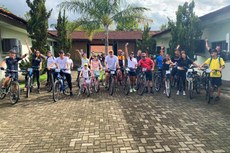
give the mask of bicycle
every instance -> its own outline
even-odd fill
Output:
[[[157,71],[156,73],[155,71],[154,77],[154,81],[155,91],[158,92],[161,90],[163,80],[162,82],[162,71]]]
[[[210,94],[213,93],[213,96],[216,90],[217,92],[218,87],[216,85],[212,85],[211,80],[210,73],[214,71],[215,72],[220,72],[220,70],[210,70],[210,69],[206,67],[207,68],[202,69],[202,70],[205,74],[205,82],[206,80],[205,85],[206,96],[205,97],[207,102],[210,103],[212,98],[214,97]]]
[[[189,68],[186,74],[186,78],[188,85],[189,98],[192,99],[194,98],[194,89],[198,95],[199,93],[200,95],[200,91],[201,85],[200,87],[201,82],[200,77],[198,74],[198,72],[194,70],[195,66],[193,66]]]
[[[112,96],[115,90],[115,79],[116,71],[110,70],[109,73],[109,84],[108,91],[109,89],[109,94]]]
[[[168,98],[170,98],[171,94],[171,70],[166,70],[165,75],[165,93]]]
[[[64,75],[63,77],[60,73],[65,70],[67,69],[55,69],[55,73],[57,73],[57,77],[55,83],[54,82],[53,93],[53,98],[54,102],[55,102],[59,101],[61,92],[65,95],[70,95],[70,92],[68,84],[66,81],[66,79]]]
[[[37,68],[33,67],[32,68],[28,68],[27,70],[26,81],[27,79],[26,86],[26,98],[29,98],[29,96],[33,89],[34,77],[34,73],[33,75],[34,70],[40,70],[36,67]]]
[[[139,95],[143,95],[144,92],[146,88],[145,89],[146,85],[146,81],[147,83],[146,77],[146,73],[147,69],[146,68],[142,68],[142,70],[138,77],[137,86],[138,90],[137,91]]]
[[[92,73],[94,73],[94,77],[93,77],[91,82],[91,86],[94,90],[97,94],[98,93],[100,89],[100,85],[99,81],[100,71],[98,70],[99,71],[96,70]]]
[[[91,96],[90,95],[90,84],[91,82],[90,78],[82,78],[84,77],[80,78],[85,80],[79,82],[83,82],[84,83],[80,83],[80,88],[79,93],[80,91],[79,95],[86,93],[87,97]]]
[[[48,79],[49,78],[46,86],[47,88],[47,92],[51,92],[53,88],[54,84],[54,77],[55,69],[53,68],[51,69],[50,70],[50,71],[48,75],[49,75]]]
[[[6,88],[0,88],[0,99],[4,99],[6,96],[6,95],[10,94],[10,100],[12,105],[14,105],[19,101],[20,95],[20,88],[19,83],[17,77],[16,79],[16,73],[20,72],[24,72],[25,71],[11,70],[7,70],[6,68],[5,73],[8,73],[15,74],[10,76],[10,80]],[[5,69],[0,69],[3,70]],[[1,84],[2,86],[2,83]]]
[[[124,94],[127,95],[129,94],[131,86],[129,72],[132,71],[128,68],[126,68],[124,74],[123,86]]]

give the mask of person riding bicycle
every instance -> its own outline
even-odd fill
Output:
[[[169,70],[170,70],[170,66],[173,65],[173,62],[172,62],[169,54],[166,54],[165,59],[163,59],[163,64],[162,69],[164,81],[165,79],[166,71]],[[165,95],[165,91],[164,89],[164,93]]]
[[[10,71],[12,70],[16,70],[17,72],[18,68],[18,62],[23,59],[28,55],[26,54],[24,54],[24,55],[20,57],[16,57],[16,51],[14,50],[10,50],[9,53],[9,57],[5,58],[1,63],[0,66],[1,70],[4,70],[4,66],[6,65],[6,69]],[[7,86],[9,82],[12,77],[16,79],[18,79],[18,73],[16,73],[6,72],[5,74],[5,78],[1,86],[1,88],[5,89]]]
[[[87,63],[86,62],[80,72],[79,77],[83,79],[80,80],[80,87],[81,87],[85,80],[90,79],[91,74],[92,75],[89,68]],[[78,96],[80,96],[81,92],[79,89],[79,93]]]
[[[50,65],[49,68],[50,69],[53,65],[57,65],[55,66],[59,69],[63,69],[64,70],[60,72],[61,77],[62,76],[64,75],[66,78],[66,80],[68,84],[68,86],[70,90],[70,96],[73,96],[72,89],[72,84],[71,69],[71,62],[68,57],[63,56],[65,55],[63,50],[62,50],[60,51],[59,52],[59,56],[60,57],[56,58],[55,62]]]
[[[130,69],[129,74],[131,85],[130,92],[133,93],[131,92],[136,92],[136,89],[134,88],[136,81],[136,70],[137,66],[138,62],[137,64],[137,60],[134,56],[134,54],[132,51],[130,55],[128,52],[128,43],[126,43],[125,48],[125,53],[128,63],[128,68]]]
[[[172,78],[172,82],[175,77],[177,73],[177,64],[179,60],[181,57],[181,53],[179,47],[180,49],[180,45],[178,45],[174,53],[174,55],[171,60],[172,60],[173,64],[174,62],[173,68],[171,74]]]
[[[34,49],[34,53],[29,46],[28,42],[27,41],[26,39],[26,44],[30,54],[32,55],[32,60],[31,64],[32,63],[33,73],[34,78],[36,78],[37,84],[37,90],[39,94],[40,92],[40,72],[42,68],[42,63],[43,59],[46,59],[46,57],[40,53],[40,51]],[[25,77],[27,83],[27,74]],[[26,85],[27,87],[27,84]]]
[[[107,88],[108,86],[109,74],[110,76],[109,72],[111,71],[115,71],[117,73],[119,70],[120,66],[119,65],[118,57],[114,55],[114,51],[112,50],[110,50],[109,52],[109,56],[108,54],[105,59],[105,63],[106,79],[106,83],[105,87]],[[118,68],[118,71],[117,70]]]
[[[53,56],[51,51],[47,51],[47,59],[46,57],[47,63],[47,83],[46,84],[47,86],[50,79],[52,72],[53,74],[54,78],[53,82],[54,81],[56,77],[54,72],[52,71],[54,70],[50,70],[48,69],[51,64],[55,62],[56,58]],[[52,69],[55,69],[57,67],[54,65],[53,64]]]
[[[79,80],[80,72],[83,67],[84,67],[85,63],[88,64],[89,64],[89,59],[87,58],[87,54],[82,51],[84,50],[81,50],[81,52],[78,50],[76,50],[77,52],[81,57],[81,66],[78,70],[77,80]]]
[[[155,67],[154,63],[151,59],[146,57],[146,53],[142,53],[142,59],[138,62],[138,66],[140,66],[143,70],[143,68],[147,70],[146,73],[146,82],[147,80],[146,88],[147,88],[149,93],[152,93],[153,91],[152,87],[153,88],[152,78],[153,79],[152,71],[154,71],[154,67]]]
[[[186,83],[186,74],[187,70],[190,66],[190,65],[194,64],[192,65],[198,66],[195,62],[188,58],[188,55],[187,57],[185,50],[183,53],[182,51],[181,58],[178,60],[177,65],[177,74],[178,78],[177,83],[177,91],[176,95],[179,95],[180,93],[180,79],[182,79],[183,90],[183,94],[185,97],[186,93],[185,91],[186,85],[185,87]]]
[[[215,99],[216,101],[220,100],[221,91],[222,79],[222,71],[225,67],[225,63],[223,59],[224,58],[219,57],[218,53],[219,52],[215,49],[211,51],[211,57],[207,59],[204,63],[200,65],[200,68],[204,66],[205,65],[209,66],[209,68],[211,71],[210,75],[211,81],[212,86],[217,86],[218,90],[218,94],[216,98]],[[213,92],[211,92],[211,96],[213,99],[212,95],[213,97]]]
[[[99,77],[100,73],[100,69],[102,69],[102,65],[100,61],[96,55],[95,53],[93,56],[93,58],[90,62],[90,66],[92,77],[96,77],[95,76]]]
[[[120,48],[118,51],[118,56],[117,56],[119,64],[120,70],[121,74],[122,72],[122,77],[120,78],[117,79],[121,79],[119,80],[120,82],[122,78],[123,80],[124,74],[125,61],[125,57],[122,50]]]

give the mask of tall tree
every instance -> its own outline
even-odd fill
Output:
[[[67,25],[68,23],[67,18],[65,14],[65,9],[62,16],[62,12],[60,10],[59,13],[57,21],[57,26],[56,24],[55,28],[57,31],[58,40],[57,43],[57,48],[58,52],[60,50],[68,51],[70,48],[70,42],[68,38]]]
[[[105,31],[105,47],[106,53],[108,53],[108,49],[109,43],[108,39],[109,29],[111,25],[115,23],[115,24],[121,21],[132,19],[137,19],[141,20],[145,19],[143,16],[143,12],[148,9],[141,7],[137,7],[129,5],[125,9],[121,9],[121,0],[83,0],[85,1],[79,0],[66,0],[59,5],[60,7],[71,11],[75,13],[80,13],[81,17],[78,21],[79,24],[87,30],[89,34],[95,33],[95,30],[99,29],[103,27]]]
[[[30,0],[26,0],[26,2],[30,9],[29,14],[30,17],[28,21],[27,30],[29,34],[29,36],[32,40],[32,48],[36,49],[42,52],[43,53],[45,53],[47,49],[47,40],[48,32],[47,34],[48,26],[48,18],[50,17],[52,10],[51,10],[47,12],[45,5],[45,0],[34,0],[31,2]]]
[[[190,57],[193,57],[194,52],[196,48],[196,45],[195,45],[200,39],[202,35],[202,29],[201,22],[198,16],[195,15],[194,10],[195,6],[195,2],[193,0],[191,3],[185,2],[184,5],[178,7],[178,9],[176,13],[176,22],[173,22],[173,21],[169,19],[168,25],[171,30],[172,39],[170,42],[170,47],[172,52],[176,47],[178,44],[182,47],[181,48],[185,50]]]
[[[142,36],[142,40],[138,40],[137,43],[137,48],[145,52],[146,51],[148,51],[149,54],[153,54],[153,52],[156,47],[156,42],[150,34],[151,26],[150,28],[148,24],[144,26],[144,30]]]
[[[117,24],[116,29],[118,31],[135,31],[140,30],[139,27],[139,23],[137,19],[131,18],[133,19],[128,19],[123,21],[119,21]]]

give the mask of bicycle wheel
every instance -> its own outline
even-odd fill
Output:
[[[53,87],[54,81],[52,73],[49,78],[47,88],[47,92],[51,92]]]
[[[68,85],[67,82],[64,82],[64,87],[63,94],[67,96],[71,95],[70,94],[70,90]]]
[[[13,105],[17,103],[19,99],[20,95],[20,87],[18,82],[13,81],[11,84],[10,89],[10,100],[12,104]]]
[[[127,76],[126,75],[124,82],[124,94],[127,95],[129,94],[130,90],[130,86],[131,86],[130,82],[130,78]]]
[[[31,85],[31,78],[29,76],[27,80],[26,93],[26,98],[29,98]]]
[[[194,94],[193,91],[193,83],[194,82],[190,81],[188,83],[189,97],[191,99],[193,99]]]
[[[100,90],[100,86],[98,78],[97,78],[94,84],[94,89],[97,94]]]
[[[7,89],[2,89],[0,86],[0,99],[4,99],[6,96],[5,90]],[[1,86],[3,84],[3,80],[1,80],[0,83]]]
[[[161,88],[161,79],[158,75],[155,79],[154,84],[156,93],[157,92],[159,92]]]
[[[87,97],[91,96],[90,95],[90,89],[89,85],[87,85],[86,90]]]
[[[141,83],[140,82],[141,75],[140,74],[137,76],[136,83],[136,90],[138,90],[140,86]]]
[[[115,88],[114,79],[115,78],[111,77],[109,79],[109,94],[112,96],[114,92]]]
[[[138,90],[138,94],[142,96],[144,93],[146,85],[146,79],[144,75],[143,77],[141,77],[139,81],[140,81],[140,85]]]
[[[169,78],[167,78],[165,82],[166,91],[165,89],[166,95],[169,99],[171,95],[171,83]]]
[[[53,98],[54,102],[56,102],[60,99],[61,91],[61,83],[58,79],[54,84],[53,93]]]
[[[201,92],[201,86],[202,82],[200,77],[198,75],[197,77],[194,83],[195,83],[194,86],[195,84],[195,89],[197,94],[200,94]]]

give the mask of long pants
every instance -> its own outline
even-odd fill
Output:
[[[33,83],[36,78],[37,84],[38,89],[40,89],[40,71],[38,70],[33,70]],[[27,80],[28,75],[25,76],[26,84],[27,85],[28,78]]]
[[[67,73],[61,73],[62,76],[62,74],[65,75],[66,79],[67,82],[69,87],[70,91],[72,91],[72,79],[71,74]]]
[[[180,79],[182,79],[183,85],[183,91],[185,91],[186,75],[186,70],[177,70],[177,74],[178,78],[177,83],[177,90],[180,90]]]

